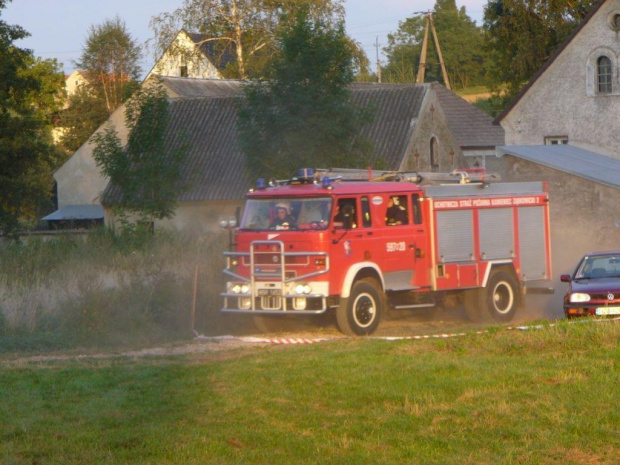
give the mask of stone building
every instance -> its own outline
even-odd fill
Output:
[[[495,147],[503,142],[503,130],[492,124],[492,119],[439,84],[390,84],[356,83],[351,85],[351,99],[356,105],[372,107],[375,120],[361,130],[374,144],[373,160],[380,160],[388,170],[450,171],[483,163],[483,157],[494,154]],[[175,134],[183,131],[192,148],[183,169],[176,213],[172,219],[157,222],[154,227],[180,230],[199,234],[217,228],[218,220],[233,215],[236,207],[241,206],[244,195],[255,181],[246,171],[244,154],[238,149],[236,124],[237,118],[236,101],[243,97],[243,81],[234,80],[163,77],[162,81],[170,98],[171,112],[169,145],[175,143]],[[58,188],[59,213],[71,206],[100,205],[102,194],[108,183],[94,162],[92,144],[86,143],[54,174]],[[107,123],[115,127],[122,141],[126,142],[127,130],[124,124],[124,106],[115,112]],[[106,208],[106,224],[112,224],[114,219],[110,210]]]

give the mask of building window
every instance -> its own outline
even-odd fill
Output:
[[[608,94],[612,92],[612,64],[610,59],[606,56],[600,56],[597,61],[598,94]]]
[[[544,138],[545,144],[546,145],[559,145],[568,144],[568,136],[548,136]]]
[[[183,77],[188,77],[188,69],[187,65],[180,67],[180,76]]]
[[[439,172],[439,166],[438,143],[436,137],[432,137],[430,143],[430,158],[431,172]]]

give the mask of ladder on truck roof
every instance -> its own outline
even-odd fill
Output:
[[[317,169],[316,174],[321,177],[328,176],[335,181],[339,180],[346,181],[372,181],[376,182],[385,181],[410,182],[421,184],[458,184],[481,183],[493,181],[500,181],[501,177],[497,174],[493,173],[487,173],[483,168],[465,169],[456,169],[451,172],[442,172],[392,171],[383,171],[375,172],[371,169],[365,169],[331,168],[329,169]]]

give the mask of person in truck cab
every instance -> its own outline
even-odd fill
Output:
[[[386,225],[392,226],[395,225],[404,225],[408,224],[408,218],[406,209],[400,203],[398,196],[391,196],[388,201],[388,207],[386,213]]]
[[[338,201],[336,208],[337,208],[337,212],[334,218],[334,227],[338,228],[353,229],[357,227],[355,219],[355,199],[342,199]]]
[[[295,222],[294,218],[290,215],[290,206],[287,202],[282,202],[277,204],[275,208],[276,212],[276,216],[270,225],[270,229],[290,229],[295,226]]]

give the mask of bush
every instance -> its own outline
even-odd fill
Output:
[[[199,266],[199,279],[196,294],[196,331],[212,335],[229,332],[237,327],[218,311],[221,306],[220,293],[224,287],[224,261],[222,252],[227,248],[227,235],[213,234],[200,237],[187,237],[180,234],[131,232],[118,236],[102,229],[82,238],[61,237],[46,241],[34,240],[26,244],[0,243],[0,336],[0,351],[154,344],[193,336],[190,322],[194,291],[194,270]]]

